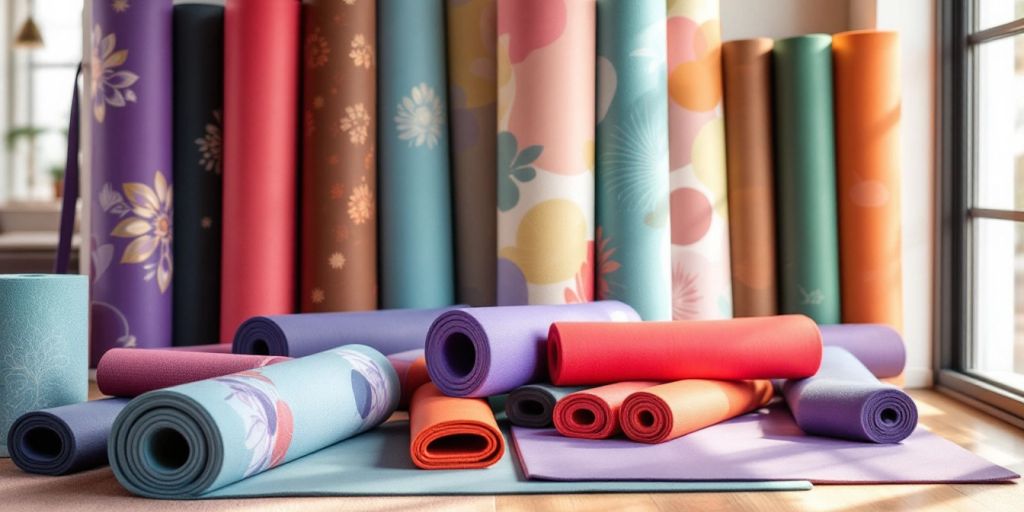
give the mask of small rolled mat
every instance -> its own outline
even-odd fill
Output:
[[[182,498],[195,497],[262,472],[321,449],[379,425],[394,412],[399,398],[398,377],[384,356],[368,346],[350,345],[279,364],[147,393],[133,400],[116,419],[110,436],[110,462],[117,480],[132,493],[153,498]]]
[[[764,380],[742,381],[719,381],[694,379],[667,383],[634,393],[625,400],[620,410],[620,421],[623,431],[631,440],[646,443],[661,443],[727,420],[766,405],[773,397],[773,388],[770,381]]]
[[[845,349],[858,359],[876,377],[881,379],[896,377],[902,374],[906,361],[906,350],[902,336],[894,328],[881,324],[839,324],[820,326],[824,347],[833,346]]]
[[[849,352],[839,347],[825,347],[823,355],[821,369],[811,378],[787,381],[783,386],[783,393],[797,423],[803,431],[809,434],[880,443],[899,443],[912,434],[917,425],[918,415],[916,405],[908,395],[894,386],[879,382],[875,376]]]
[[[601,301],[592,303],[548,306],[518,306],[471,308],[449,311],[439,316],[428,332],[426,344],[427,365],[432,381],[448,396],[485,397],[510,391],[521,385],[542,380],[546,377],[545,346],[550,325],[557,321],[593,322],[587,325],[602,326],[611,321],[639,321],[639,316],[630,306],[616,301]]]
[[[111,398],[28,412],[15,421],[7,438],[12,461],[25,472],[55,476],[68,474],[90,469],[107,464],[107,440],[115,417],[130,401],[125,398]]]
[[[531,428],[544,428],[552,425],[552,415],[557,402],[567,395],[585,389],[581,387],[560,387],[548,384],[529,384],[517,388],[507,395],[504,409],[509,420],[513,425]]]
[[[553,421],[558,432],[567,437],[598,439],[611,437],[621,432],[619,421],[619,410],[626,398],[637,391],[656,386],[657,382],[623,382],[612,384],[570,394],[558,402],[554,410]]]
[[[112,349],[101,358],[96,370],[96,380],[99,391],[108,396],[134,397],[150,391],[254,369],[290,360],[285,357],[211,353],[165,350]]]
[[[557,385],[597,385],[618,382],[642,380],[671,381],[692,378],[729,380],[809,377],[818,370],[821,356],[821,335],[816,323],[802,315],[781,316],[708,321],[620,323],[615,324],[558,322],[552,325],[548,340],[548,364],[552,382]]]
[[[425,384],[414,393],[410,414],[411,441],[410,446],[410,456],[417,466],[424,469],[471,469],[488,467],[498,462],[505,453],[505,441],[486,399],[458,398],[446,396],[433,384]]]
[[[368,345],[385,354],[390,354],[423,348],[428,329],[439,315],[451,308],[435,309],[401,309],[358,312],[313,313],[254,317],[246,320],[234,335],[233,353],[245,354],[274,355],[301,357],[346,344],[357,343]]]
[[[415,349],[408,351],[388,355],[387,358],[396,371],[399,379],[401,393],[398,408],[402,410],[407,410],[412,398],[413,393],[422,385],[430,382],[423,349]]]

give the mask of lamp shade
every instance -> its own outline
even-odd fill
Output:
[[[15,40],[15,48],[36,49],[44,46],[44,42],[40,31],[38,27],[30,15],[20,29]]]

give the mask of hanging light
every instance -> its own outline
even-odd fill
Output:
[[[31,15],[29,15],[20,29],[15,40],[14,47],[24,49],[37,49],[44,47],[44,42],[40,31],[33,19]]]

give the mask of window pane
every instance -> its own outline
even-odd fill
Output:
[[[976,29],[979,30],[1001,25],[1015,20],[1024,17],[1024,0],[977,0],[977,4]]]
[[[1005,220],[977,219],[974,223],[975,248],[974,253],[975,262],[974,291],[973,352],[970,358],[969,369],[994,377],[1005,383],[1024,382],[1024,224]]]
[[[985,208],[1024,210],[1024,34],[1015,37],[997,40],[981,44],[978,48],[978,73],[976,106],[978,123],[977,140],[977,190],[978,206]]]
[[[33,53],[33,62],[46,64],[59,63],[65,64],[80,62],[81,56],[82,0],[34,0],[33,17],[39,27],[44,40],[44,46]]]

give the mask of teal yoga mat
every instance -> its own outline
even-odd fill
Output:
[[[431,308],[454,304],[454,270],[448,135],[444,0],[380,0],[378,7],[379,34],[379,129],[380,287],[381,303],[384,308]]]
[[[780,307],[780,314],[797,313],[808,315],[821,325],[841,322],[838,234],[831,36],[819,34],[795,37],[776,41],[774,47],[776,177]]]
[[[672,287],[669,218],[668,100],[666,66],[666,9],[664,0],[598,0],[598,121],[596,137],[597,236],[595,247],[597,262],[597,298],[619,300],[633,307],[644,320],[670,320],[672,315]]]
[[[88,277],[75,275],[13,274],[0,276],[0,457],[8,457],[7,442],[8,432],[13,422],[26,412],[82,402],[88,397]]]

